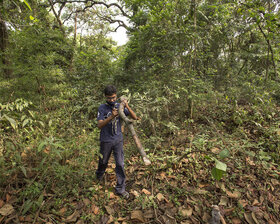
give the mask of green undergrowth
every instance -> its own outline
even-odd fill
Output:
[[[110,162],[107,174],[107,181],[105,185],[97,184],[94,179],[95,170],[97,166],[99,145],[99,131],[96,127],[95,115],[98,106],[102,101],[99,95],[80,98],[79,89],[67,89],[60,92],[60,97],[48,96],[41,103],[17,99],[1,104],[1,118],[0,129],[2,138],[0,142],[1,156],[0,165],[2,171],[0,175],[1,200],[5,203],[10,202],[18,215],[23,219],[27,217],[39,220],[38,210],[49,220],[53,219],[59,222],[69,219],[77,211],[76,218],[85,222],[96,222],[109,214],[116,220],[121,217],[126,219],[135,209],[150,213],[152,209],[154,215],[144,215],[146,220],[156,220],[167,216],[165,210],[173,212],[172,217],[179,221],[188,219],[182,212],[192,209],[198,210],[195,216],[202,219],[204,213],[210,214],[211,205],[220,203],[221,196],[229,197],[234,208],[228,220],[237,217],[244,221],[244,210],[229,192],[240,192],[240,200],[249,200],[241,186],[252,183],[247,178],[265,183],[263,177],[268,176],[272,179],[279,179],[279,149],[280,135],[279,124],[280,120],[277,106],[271,103],[253,104],[242,104],[237,100],[231,101],[228,96],[213,92],[194,98],[192,118],[188,113],[190,108],[179,109],[176,93],[165,98],[150,93],[142,94],[132,94],[127,90],[121,91],[130,98],[130,102],[142,119],[135,126],[144,147],[152,162],[152,167],[145,167],[139,158],[139,154],[129,133],[125,131],[125,148],[126,166],[128,181],[126,186],[132,197],[126,202],[114,195],[115,178],[113,161]],[[277,217],[275,206],[266,203],[267,209],[273,217]],[[256,190],[263,196],[262,186],[258,186]],[[114,210],[108,212],[108,206]],[[206,104],[212,102],[211,107]],[[202,205],[207,202],[207,207]],[[161,193],[165,199],[161,198]]]

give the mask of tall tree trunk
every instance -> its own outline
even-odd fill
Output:
[[[0,17],[0,50],[1,58],[3,65],[3,70],[5,77],[6,78],[10,78],[12,74],[12,71],[10,67],[10,63],[7,51],[8,45],[8,30],[6,25],[4,21],[1,17],[1,14]]]
[[[62,30],[63,35],[65,35],[65,29],[64,31],[63,25],[61,21],[59,16],[61,15],[56,13],[58,12],[55,11],[55,10],[52,0],[48,0],[49,3],[51,7],[52,11],[54,14],[56,18],[59,25],[61,32]]]

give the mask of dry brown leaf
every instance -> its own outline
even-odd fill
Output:
[[[258,220],[255,215],[255,213],[253,213],[251,214],[253,221],[254,219],[255,224],[259,224]]]
[[[105,206],[105,208],[108,214],[110,215],[114,215],[115,211],[114,209],[109,206]]]
[[[108,222],[105,224],[109,224],[114,222],[114,219],[112,215],[110,215],[109,218]]]
[[[0,210],[0,214],[3,216],[8,216],[14,212],[14,209],[12,205],[10,204],[5,204]]]
[[[112,199],[116,198],[116,196],[113,192],[109,192],[109,198]]]
[[[6,202],[9,202],[11,198],[10,194],[6,194]]]
[[[140,196],[140,194],[135,190],[131,191],[131,192],[136,198]]]
[[[34,218],[32,217],[34,216],[29,215],[27,216],[26,216],[24,221],[30,223],[32,223]]]
[[[244,200],[238,200],[238,202],[243,208],[247,206],[248,204],[248,202]]]
[[[244,213],[245,220],[250,224],[255,224],[255,223],[252,217],[251,213]]]
[[[59,210],[59,214],[63,216],[67,210],[67,209],[68,208],[64,207]]]
[[[208,194],[209,192],[205,190],[201,189],[197,188],[199,189],[195,189],[193,193],[196,194]]]
[[[4,204],[5,204],[3,200],[0,199],[0,208],[2,208]]]
[[[150,219],[154,218],[154,211],[151,209],[150,209],[144,212],[144,218],[146,219]]]
[[[76,210],[75,211],[72,215],[71,215],[67,217],[67,218],[63,221],[67,223],[76,222],[77,218],[80,216],[80,212]]]
[[[99,207],[98,207],[93,204],[92,203],[91,210],[96,216],[99,212]]]
[[[90,205],[91,203],[91,202],[88,198],[85,198],[84,197],[83,202],[85,205],[86,206]]]
[[[145,219],[143,214],[141,210],[134,210],[136,211],[132,211],[131,214],[131,219],[139,222],[144,223],[145,221]]]
[[[205,211],[202,217],[202,219],[205,223],[209,223],[208,222],[211,218],[211,216],[207,213]]]
[[[238,218],[234,218],[231,220],[233,224],[241,224],[243,222]]]
[[[235,209],[236,208],[227,208],[229,209],[224,209],[223,212],[225,216],[227,216],[231,214]]]
[[[149,190],[143,189],[142,188],[142,192],[147,195],[151,195],[151,192],[147,191]]]
[[[162,195],[164,194],[158,193],[156,196],[156,198],[160,201],[164,200],[166,198]]]
[[[236,199],[241,197],[241,193],[239,191],[235,190],[234,192],[226,191],[226,195],[227,194],[229,198],[235,198]]]
[[[279,181],[275,179],[271,179],[271,183],[274,185],[279,185]]]
[[[221,150],[222,149],[220,149],[216,147],[212,148],[211,151],[212,153],[219,154]]]
[[[249,165],[254,166],[255,166],[255,163],[248,157],[247,156],[246,161],[247,161]]]
[[[179,213],[182,217],[187,218],[185,217],[190,217],[192,215],[193,211],[194,210],[190,207],[187,209],[183,207],[180,207],[179,209]]]
[[[127,218],[127,217],[120,217],[117,219],[119,222],[123,222],[128,219]]]
[[[221,196],[220,201],[218,205],[223,206],[227,206],[228,200],[229,199],[225,196]]]
[[[253,203],[252,204],[253,206],[258,205],[260,204],[258,200],[254,199]]]
[[[262,204],[264,201],[264,197],[262,196],[259,197],[260,204]]]

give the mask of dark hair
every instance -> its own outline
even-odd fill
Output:
[[[115,86],[113,85],[109,85],[105,87],[104,92],[105,96],[110,96],[117,93],[117,90]]]

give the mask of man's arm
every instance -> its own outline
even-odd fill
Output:
[[[125,106],[128,110],[129,111],[129,115],[130,115],[132,119],[136,120],[140,120],[139,119],[134,112],[129,106],[127,100],[124,100]]]
[[[117,116],[118,116],[118,110],[114,108],[112,111],[112,115],[107,118],[104,120],[98,120],[97,128],[98,127],[100,129],[104,127],[106,125],[113,119]]]

